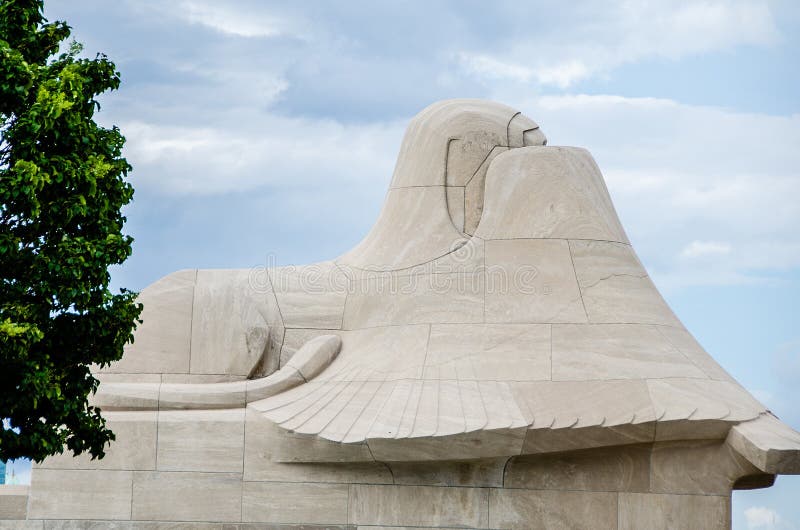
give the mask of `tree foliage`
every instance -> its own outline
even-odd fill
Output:
[[[43,16],[43,0],[0,0],[0,265],[0,418],[6,418],[11,428],[0,428],[0,459],[27,457],[39,461],[68,447],[75,455],[85,451],[102,459],[105,446],[114,438],[99,410],[87,401],[99,385],[88,368],[92,364],[103,366],[121,358],[124,344],[131,340],[141,308],[133,293],[123,289],[114,295],[109,288],[109,265],[122,263],[131,253],[132,238],[121,233],[125,219],[120,209],[132,200],[133,189],[126,179],[130,166],[122,155],[124,139],[117,127],[103,128],[92,119],[99,106],[96,96],[119,87],[120,78],[114,64],[102,53],[92,59],[82,58],[80,44],[64,45],[71,32],[65,21],[49,23]]]

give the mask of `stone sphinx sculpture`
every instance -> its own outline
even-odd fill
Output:
[[[800,437],[737,384],[695,341],[665,303],[636,256],[617,217],[598,167],[587,150],[549,146],[536,123],[505,105],[475,100],[450,100],[427,107],[409,124],[383,210],[372,230],[356,248],[331,262],[256,270],[187,270],[168,275],[143,291],[144,322],[122,361],[97,374],[102,383],[96,398],[118,438],[103,461],[55,456],[34,469],[27,507],[18,518],[68,520],[79,528],[121,520],[120,528],[152,527],[155,522],[204,522],[207,528],[323,526],[337,528],[729,528],[731,490],[770,486],[778,473],[800,473]]]

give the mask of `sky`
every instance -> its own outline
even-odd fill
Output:
[[[311,1],[295,2],[184,0],[46,0],[47,18],[67,20],[88,55],[103,51],[116,62],[124,80],[119,91],[103,96],[98,122],[122,128],[136,196],[127,213],[127,232],[135,237],[134,255],[112,274],[114,285],[138,290],[171,271],[183,268],[248,267],[267,263],[298,264],[331,259],[352,247],[368,232],[381,207],[406,123],[415,113],[436,100],[454,97],[490,98],[517,108],[538,122],[552,144],[588,147],[601,167],[624,227],[654,281],[687,327],[727,370],[786,422],[800,430],[800,90],[800,4],[793,1],[670,1],[476,2],[472,1],[408,2]],[[800,477],[779,477],[774,488],[733,494],[734,529],[800,529]]]

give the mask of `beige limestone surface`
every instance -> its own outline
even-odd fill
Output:
[[[298,267],[179,271],[143,290],[144,322],[121,362],[97,372],[102,385],[93,402],[101,407],[118,437],[103,461],[57,456],[35,467],[30,490],[0,495],[0,515],[44,528],[325,528],[729,528],[731,490],[769,486],[778,473],[800,473],[800,436],[777,419],[727,374],[686,330],[658,292],[626,236],[596,163],[584,148],[546,146],[546,138],[535,122],[505,105],[475,100],[451,100],[431,105],[410,121],[382,212],[360,245],[336,259]]]

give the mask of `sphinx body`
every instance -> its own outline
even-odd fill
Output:
[[[778,473],[800,473],[800,436],[775,418],[704,351],[664,302],[639,261],[617,217],[599,170],[587,150],[549,146],[537,123],[505,105],[475,100],[450,100],[427,107],[409,124],[382,212],[370,233],[353,250],[331,261],[301,266],[251,270],[191,270],[175,272],[142,291],[144,322],[121,362],[97,374],[102,383],[96,398],[118,438],[103,461],[54,457],[34,469],[27,507],[18,518],[70,520],[88,527],[92,521],[126,520],[129,526],[174,521],[292,525],[313,524],[339,527],[516,528],[729,528],[731,490],[770,486]]]

